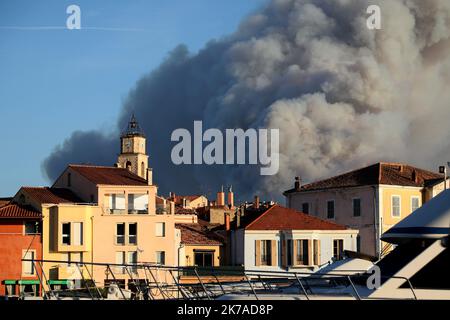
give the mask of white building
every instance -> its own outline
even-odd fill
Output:
[[[246,270],[271,271],[289,271],[308,272],[313,271],[329,262],[342,259],[344,250],[356,251],[358,231],[349,229],[343,226],[301,213],[295,210],[286,208],[279,205],[274,205],[269,208],[259,210],[253,213],[246,214],[242,219],[243,224],[231,232],[231,261],[233,265],[243,265]]]

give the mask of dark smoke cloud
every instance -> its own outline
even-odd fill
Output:
[[[366,7],[375,1],[354,0],[273,0],[265,8],[245,19],[235,33],[223,39],[209,42],[198,54],[190,54],[184,45],[176,47],[158,68],[139,80],[127,98],[117,124],[117,133],[107,135],[98,131],[74,133],[45,160],[43,168],[50,179],[55,179],[67,163],[84,162],[103,164],[114,164],[119,147],[118,136],[134,110],[147,135],[150,160],[156,182],[164,194],[171,190],[181,193],[213,193],[223,184],[233,184],[241,199],[257,193],[280,200],[282,191],[290,187],[294,176],[299,175],[308,181],[381,160],[406,162],[430,168],[450,158],[448,119],[450,94],[450,0],[376,0],[383,11],[382,30],[371,31],[366,28]],[[177,128],[192,129],[194,120],[203,120],[204,127],[233,128],[280,128],[280,171],[275,177],[260,177],[258,168],[246,166],[174,166],[170,159],[170,133]]]

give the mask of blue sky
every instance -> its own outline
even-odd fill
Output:
[[[193,53],[200,49],[207,41],[233,32],[243,18],[264,4],[267,0],[104,0],[69,1],[58,0],[0,0],[0,135],[1,139],[0,174],[0,197],[13,196],[21,186],[49,185],[41,170],[41,163],[57,144],[63,142],[73,131],[100,128],[108,130],[114,127],[122,102],[138,78],[147,73],[158,65],[170,50],[180,43],[185,43]],[[81,27],[97,27],[139,29],[144,31],[57,30],[14,29],[8,27],[19,27],[66,26],[66,9],[71,3],[81,7]]]

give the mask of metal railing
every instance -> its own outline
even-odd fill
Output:
[[[41,285],[43,298],[48,299],[55,299],[63,293],[70,295],[78,294],[82,297],[94,300],[108,298],[108,289],[114,286],[117,290],[121,299],[154,300],[160,299],[167,300],[175,299],[192,300],[210,300],[229,294],[245,294],[258,300],[266,294],[296,295],[307,300],[324,293],[323,289],[340,288],[340,293],[358,300],[367,297],[360,291],[363,284],[370,275],[360,270],[341,270],[337,273],[312,273],[302,272],[247,270],[241,267],[183,267],[165,266],[152,263],[125,264],[80,262],[70,262],[78,267],[81,276],[79,280],[82,285],[80,288],[55,291],[49,285],[49,280],[43,266],[44,263],[61,264],[67,264],[67,261],[22,259],[22,261],[31,261],[36,269],[42,272],[37,272],[39,281]],[[94,276],[89,268],[103,268],[107,278],[102,285],[95,281]],[[400,279],[407,283],[412,293],[412,299],[418,299],[408,278],[401,277],[384,277],[391,279],[395,278]],[[113,271],[123,267],[126,273],[122,274]],[[124,288],[127,279],[129,290]],[[81,272],[85,269],[86,273]]]

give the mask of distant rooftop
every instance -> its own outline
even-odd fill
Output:
[[[347,230],[346,227],[335,223],[317,218],[300,212],[293,209],[290,209],[276,204],[261,213],[256,213],[252,215],[247,215],[245,220],[241,226],[247,230]]]
[[[41,218],[41,214],[30,206],[24,206],[12,203],[11,203],[0,208],[0,219],[19,218],[30,219],[34,219]]]
[[[82,203],[83,201],[76,195],[71,190],[63,188],[36,187],[21,187],[27,194],[38,202],[42,204],[43,203],[55,204],[66,203]]]
[[[371,185],[390,185],[403,186],[422,187],[437,183],[444,180],[443,175],[405,164],[380,162],[367,167],[348,172],[340,175],[301,186],[299,190],[294,188],[284,192],[285,195],[291,193],[306,191],[362,186]]]
[[[93,183],[103,185],[122,185],[139,186],[143,186],[148,185],[147,180],[144,179],[134,174],[127,169],[123,168],[101,166],[83,165],[73,165],[72,163],[69,167],[80,174]]]
[[[175,227],[181,231],[181,243],[188,245],[222,245],[222,242],[220,236],[216,234],[208,228],[216,226],[199,219],[198,223],[186,224],[176,224]]]

